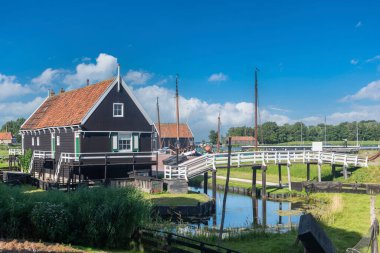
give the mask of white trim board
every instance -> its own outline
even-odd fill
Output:
[[[89,118],[99,106],[101,103],[103,101],[113,88],[118,82],[118,78],[115,78],[115,79],[110,85],[107,89],[93,106],[82,120],[80,125],[84,125]],[[122,78],[122,86],[125,90],[129,96],[138,108],[145,118],[147,120],[148,124],[153,125],[153,122],[142,106],[134,95],[132,91],[127,85],[124,81]]]

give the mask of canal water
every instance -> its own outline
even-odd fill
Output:
[[[228,193],[227,197],[225,219],[224,228],[255,228],[261,226],[275,227],[284,230],[288,230],[291,226],[295,227],[298,223],[302,212],[302,203],[293,203],[286,201],[276,201],[270,200],[254,199],[250,196],[233,193]],[[217,191],[216,206],[216,214],[206,220],[202,226],[215,227],[219,227],[221,221],[224,192],[220,191]],[[203,188],[189,187],[189,190],[197,192],[203,192]],[[212,190],[208,190],[208,195],[212,198]]]

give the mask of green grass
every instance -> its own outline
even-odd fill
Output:
[[[306,181],[307,172],[305,164],[293,164],[290,168],[291,180],[295,182]],[[249,179],[250,181],[252,178],[252,171],[251,167],[242,167],[238,168],[231,168],[231,172],[230,176],[233,178]],[[278,182],[278,169],[277,165],[268,165],[267,174],[267,182]],[[322,165],[322,172],[321,172],[323,180],[332,180],[331,173],[331,165]],[[312,180],[318,178],[317,169],[317,165],[310,165],[310,179]],[[286,166],[282,166],[281,169],[282,178],[282,182],[287,182],[287,170]],[[228,170],[220,167],[217,171],[217,175],[226,176]],[[257,170],[257,180],[261,180],[262,176],[261,174],[261,170]],[[336,169],[339,170],[339,168]]]
[[[288,142],[276,144],[268,144],[269,146],[272,145],[291,146],[310,145],[312,144],[312,141],[305,141],[302,143],[299,141],[291,141],[293,142]],[[380,141],[379,141],[373,140],[375,141],[359,141],[359,145],[363,146],[366,145],[371,145],[369,146],[375,145],[379,145],[380,143]],[[344,145],[344,142],[342,141],[328,141],[327,143],[330,145]],[[348,140],[347,145],[352,146],[356,146],[356,141],[349,141]]]
[[[163,193],[159,194],[146,194],[143,196],[147,199],[153,200],[152,201],[154,205],[167,206],[195,206],[199,203],[197,202],[204,203],[209,201],[209,197],[207,195],[203,194],[194,193],[182,194]]]

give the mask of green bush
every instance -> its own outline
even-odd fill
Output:
[[[149,201],[144,199],[140,191],[134,188],[107,188],[101,187],[89,189],[85,188],[68,193],[57,191],[43,191],[25,192],[25,187],[10,187],[0,183],[0,238],[23,238],[27,239],[69,243],[89,246],[113,248],[127,248],[131,242],[131,236],[136,227],[145,225],[150,222],[150,215],[151,205]]]
[[[21,164],[21,168],[23,172],[28,172],[31,161],[33,154],[32,150],[30,149],[27,150],[26,149],[24,155],[20,156],[19,157],[20,162]]]

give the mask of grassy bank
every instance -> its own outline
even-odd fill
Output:
[[[207,195],[203,194],[194,193],[182,194],[161,193],[159,194],[144,194],[144,197],[152,201],[153,205],[168,206],[196,206],[200,201],[200,203],[204,203],[209,201],[209,197]]]
[[[306,181],[307,175],[306,164],[292,164],[290,170],[291,180],[295,182],[302,181]],[[231,168],[231,172],[230,176],[233,178],[249,179],[250,181],[252,178],[252,171],[251,167],[242,167],[238,168]],[[268,165],[267,170],[267,182],[278,182],[278,169],[277,165]],[[332,180],[331,170],[331,166],[326,164],[322,166],[322,170],[321,174],[322,176],[322,180]],[[317,165],[310,165],[310,179],[313,180],[318,178],[318,172]],[[282,166],[281,171],[282,177],[282,181],[285,182],[287,181],[287,170],[286,166]],[[217,175],[226,176],[227,172],[227,169],[221,168],[217,170]],[[262,176],[261,174],[261,170],[257,170],[257,180],[261,180]],[[337,168],[337,175],[341,169],[342,168]]]
[[[366,234],[370,226],[369,214],[370,196],[366,195],[352,194],[329,194],[319,193],[311,195],[311,201],[318,200],[316,208],[310,211],[313,215],[319,219],[322,226],[328,236],[336,248],[338,252],[345,252],[347,248],[352,247]],[[264,231],[243,235],[237,238],[224,240],[222,245],[243,252],[252,253],[261,252],[265,253],[280,252],[286,253],[303,252],[301,246],[295,246],[295,242],[297,234],[296,230],[285,233],[278,234],[266,233]],[[216,238],[208,239],[212,242],[216,242]],[[380,208],[379,200],[375,207]],[[324,205],[319,201],[324,200]]]

